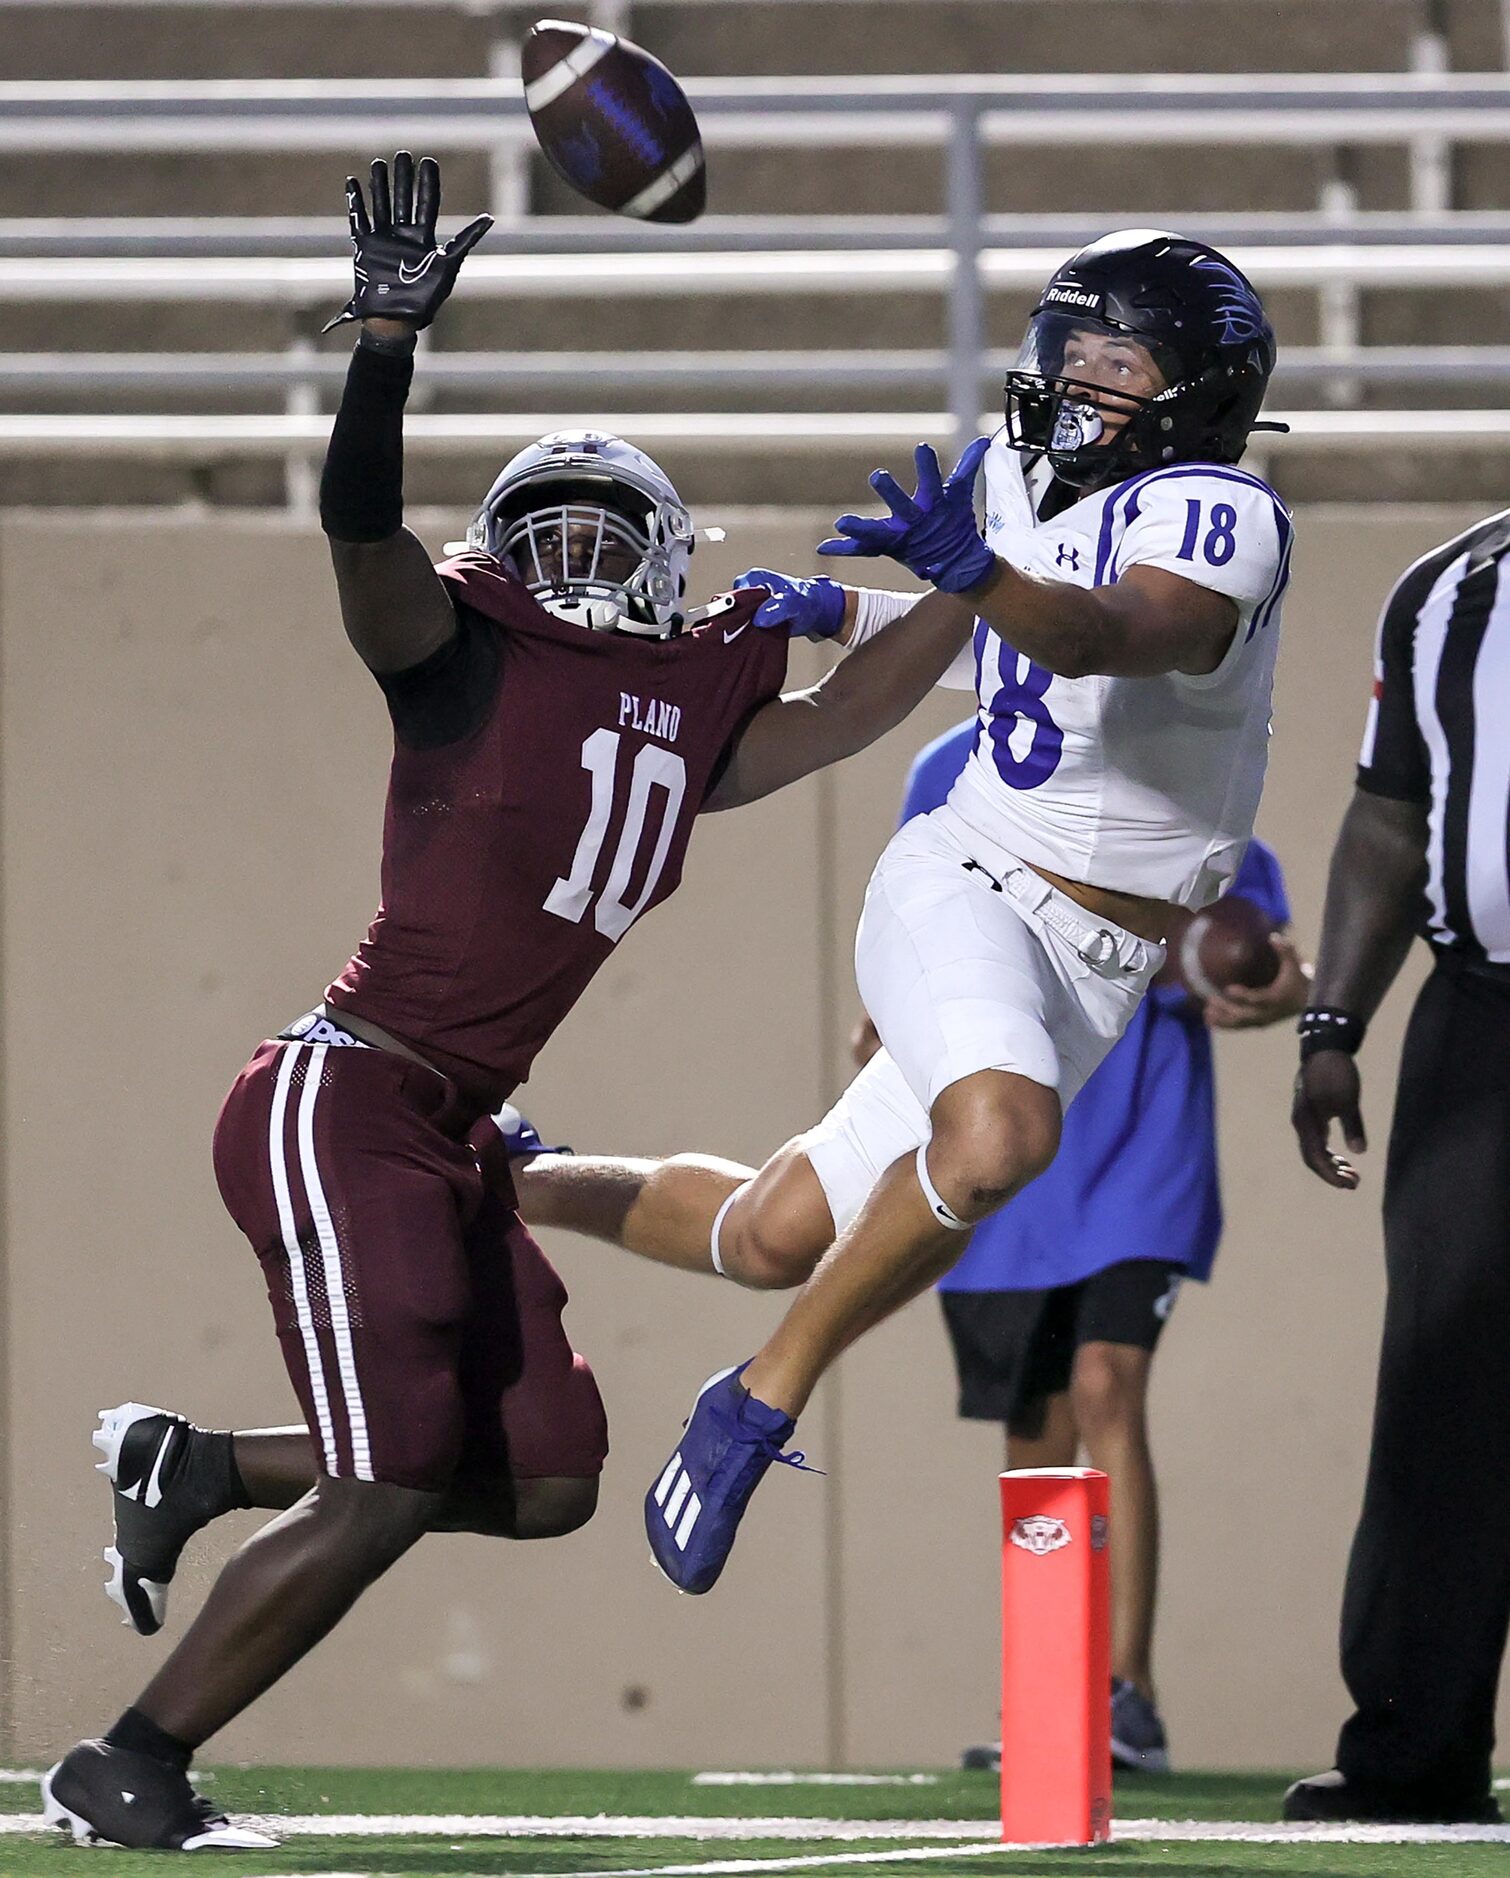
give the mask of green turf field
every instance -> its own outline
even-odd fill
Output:
[[[1239,1878],[1308,1873],[1315,1878],[1393,1878],[1408,1873],[1474,1878],[1506,1870],[1507,1844],[1245,1843],[1231,1831],[1239,1822],[1274,1823],[1283,1775],[1192,1775],[1119,1784],[1114,1813],[1125,1824],[1122,1842],[1092,1850],[1002,1851],[988,1835],[997,1799],[994,1776],[965,1774],[895,1775],[873,1784],[716,1785],[684,1773],[221,1768],[207,1771],[207,1790],[233,1815],[294,1822],[278,1851],[211,1855],[208,1868],[226,1878],[283,1878],[287,1875],[417,1874],[461,1878],[493,1874],[619,1878],[666,1873],[682,1878],[753,1878],[832,1873],[842,1878],[995,1878],[996,1874],[1058,1875],[1080,1868],[1134,1878]],[[39,1806],[32,1784],[0,1780],[0,1878],[72,1872],[95,1878],[162,1869],[162,1855],[77,1850],[60,1836],[12,1828]]]

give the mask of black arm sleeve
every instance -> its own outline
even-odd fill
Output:
[[[456,604],[457,634],[444,645],[419,663],[400,671],[375,674],[388,704],[397,739],[408,747],[421,750],[440,748],[473,735],[489,717],[501,679],[501,648],[499,631],[473,608],[460,601]]]
[[[320,517],[323,530],[336,541],[359,543],[382,541],[398,532],[403,518],[403,411],[414,372],[413,342],[380,347],[364,340],[355,346],[325,459],[320,486]]]

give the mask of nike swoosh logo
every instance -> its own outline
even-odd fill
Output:
[[[724,631],[723,638],[725,644],[731,643],[745,631],[750,622],[746,622],[736,629]]]
[[[436,251],[432,250],[418,267],[412,270],[405,261],[400,260],[398,268],[399,281],[403,284],[413,284],[422,278],[436,258]]]
[[[154,1508],[160,1504],[162,1498],[161,1477],[163,1466],[173,1439],[174,1430],[170,1428],[165,1434],[158,1450],[152,1470],[141,1498],[143,1504],[149,1508]]]

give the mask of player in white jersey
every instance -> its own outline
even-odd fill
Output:
[[[1274,363],[1273,336],[1254,290],[1228,260],[1202,244],[1152,230],[1108,235],[1058,270],[1034,313],[1019,366],[1008,376],[1003,430],[971,445],[949,479],[922,445],[913,497],[881,471],[871,481],[892,512],[886,519],[843,517],[824,553],[893,556],[977,616],[966,665],[979,693],[979,736],[971,761],[944,806],[900,829],[874,869],[856,942],[857,985],[884,1045],[825,1120],[753,1176],[708,1162],[558,1165],[522,1184],[529,1216],[589,1229],[672,1264],[713,1267],[748,1284],[807,1283],[756,1357],[704,1385],[678,1448],[646,1496],[647,1531],[658,1563],[682,1590],[705,1591],[718,1578],[751,1491],[784,1446],[821,1373],[850,1342],[949,1270],[968,1230],[1046,1167],[1057,1147],[1062,1111],[1121,1033],[1164,957],[1161,940],[1171,908],[1207,905],[1233,876],[1251,834],[1266,760],[1272,677],[1292,529],[1283,505],[1260,478],[1237,468]],[[768,605],[800,628],[834,603],[828,583],[793,583]],[[869,594],[862,617],[906,609],[912,597]],[[988,512],[982,537],[972,491],[984,461]]]

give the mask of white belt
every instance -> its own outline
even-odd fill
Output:
[[[1138,975],[1154,965],[1154,946],[1112,922],[1099,921],[1026,864],[1018,863],[999,878],[973,857],[963,863],[965,871],[980,875],[994,891],[1003,892],[1027,913],[1065,939],[1085,965],[1102,977],[1115,978]]]

